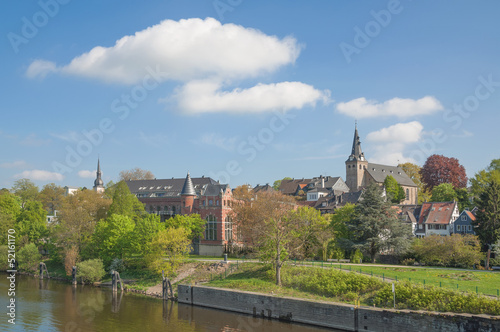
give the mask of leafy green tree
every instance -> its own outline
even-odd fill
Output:
[[[434,202],[445,202],[456,201],[457,199],[457,194],[452,184],[448,183],[443,183],[434,187],[432,190],[432,194],[431,201]]]
[[[137,198],[136,196],[131,193],[125,181],[121,181],[115,186],[115,190],[113,196],[113,201],[109,209],[109,214],[115,214],[120,215],[127,216],[136,220],[145,213],[144,206]]]
[[[110,180],[109,182],[105,184],[105,194],[108,198],[112,198],[114,194],[115,190],[116,184],[114,181]]]
[[[485,169],[478,172],[474,177],[470,179],[472,192],[474,196],[478,196],[490,182],[495,182],[500,183],[500,159],[495,159],[491,161],[489,166]]]
[[[24,209],[26,203],[30,201],[34,201],[38,199],[39,190],[37,186],[33,182],[28,179],[21,179],[14,182],[13,189],[15,195],[21,199],[21,208]]]
[[[397,181],[393,176],[389,175],[385,178],[384,182],[384,186],[387,194],[392,203],[398,204],[405,199],[406,196],[404,190],[401,185],[399,185]]]
[[[285,180],[292,180],[292,178],[290,177],[284,177],[283,179],[274,181],[273,185],[273,189],[278,190],[280,186],[282,181]]]
[[[457,197],[458,207],[460,211],[462,211],[466,209],[466,208],[469,209],[473,208],[473,204],[472,204],[470,199],[471,197],[468,190],[465,188],[457,188],[455,190]]]
[[[19,263],[19,269],[26,271],[33,272],[37,271],[37,269],[42,258],[38,250],[38,248],[34,243],[30,243],[21,248],[17,253],[16,257]]]
[[[369,255],[374,264],[376,255],[383,251],[391,251],[397,254],[403,253],[408,247],[409,239],[411,235],[411,229],[399,221],[396,214],[396,210],[391,207],[391,203],[386,201],[382,196],[382,189],[376,183],[372,183],[364,191],[361,202],[355,208],[355,217],[347,224],[352,235],[352,247],[363,251]]]
[[[93,235],[93,247],[98,257],[102,258],[107,267],[114,258],[123,258],[130,254],[136,246],[133,241],[135,237],[134,234],[135,222],[128,216],[113,214],[105,219],[98,222]]]
[[[204,236],[205,228],[207,221],[201,218],[199,214],[193,214],[189,215],[176,215],[175,217],[165,220],[165,228],[183,228],[190,232],[189,238],[192,240],[198,238],[203,238]]]
[[[350,203],[346,203],[343,207],[337,208],[331,216],[330,226],[334,234],[336,235],[335,240],[335,247],[334,251],[338,253],[340,251],[346,250],[351,248],[353,235],[351,231],[348,226],[351,222],[355,215],[355,204]]]
[[[332,229],[329,226],[329,222],[322,216],[320,211],[316,209],[306,206],[290,211],[289,217],[293,224],[297,225],[296,236],[293,240],[292,247],[294,249],[292,253],[298,258],[314,257],[315,253],[319,250],[321,250],[324,261],[327,254],[328,244],[334,237]]]
[[[38,244],[40,240],[44,237],[48,235],[46,215],[46,212],[41,203],[37,201],[28,201],[24,208],[18,216],[16,225],[18,236],[26,238],[27,242],[34,243]]]
[[[39,194],[39,200],[42,202],[43,206],[48,213],[53,214],[55,210],[59,210],[62,206],[65,196],[65,189],[52,183],[45,185],[42,189]]]
[[[177,269],[189,252],[191,242],[189,238],[190,231],[181,227],[179,228],[170,228],[162,230],[156,234],[149,246],[149,250],[145,256],[146,263],[150,270],[151,270],[160,275],[163,269],[167,277],[172,275]]]
[[[7,192],[0,193],[0,234],[8,234],[8,229],[15,229],[15,223],[21,211],[19,198],[11,193]],[[0,244],[5,244],[8,242],[7,236],[0,236]]]
[[[136,222],[134,233],[134,239],[133,241],[135,245],[134,251],[140,254],[144,254],[148,250],[148,246],[152,240],[156,235],[159,231],[163,229],[163,225],[160,221],[160,217],[156,215],[152,214],[146,214]]]
[[[489,268],[489,262],[491,250],[491,246],[498,242],[500,235],[500,183],[492,180],[484,189],[480,194],[478,199],[476,201],[478,207],[478,211],[476,215],[476,219],[473,223],[475,231],[483,245],[487,245],[489,247],[486,260],[486,268]]]

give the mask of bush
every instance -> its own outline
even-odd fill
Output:
[[[407,266],[414,265],[415,263],[415,259],[411,258],[407,258],[403,260],[402,259],[401,264]]]
[[[65,255],[64,261],[65,271],[67,276],[73,275],[72,274],[73,265],[74,266],[75,266],[77,262],[79,257],[77,248],[75,247],[70,247],[69,249],[65,250],[64,257]]]
[[[77,264],[77,278],[82,278],[84,282],[93,283],[101,280],[106,273],[104,269],[103,261],[100,259],[93,259],[84,261]]]
[[[354,263],[361,263],[363,258],[363,255],[359,249],[356,249],[356,250],[352,256],[351,257],[351,262]]]
[[[24,271],[33,272],[37,271],[40,262],[42,258],[41,254],[39,253],[38,248],[35,244],[31,243],[21,248],[17,254],[16,257],[19,263],[19,269]]]

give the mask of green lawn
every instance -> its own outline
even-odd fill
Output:
[[[500,292],[500,272],[478,271],[472,271],[457,269],[404,267],[404,266],[399,267],[359,266],[348,264],[338,264],[324,263],[323,266],[338,269],[342,266],[342,270],[360,272],[363,274],[376,276],[388,280],[408,281],[427,285],[447,288],[461,291],[476,292],[494,296],[498,296]],[[313,266],[321,266],[321,263],[315,262]]]

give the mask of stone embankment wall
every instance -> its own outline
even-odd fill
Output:
[[[350,331],[398,332],[403,331],[448,331],[473,332],[500,331],[500,316],[456,314],[418,311],[381,309],[365,307],[357,308],[352,305],[278,297],[249,292],[231,290],[199,286],[178,285],[178,303],[183,303],[219,309],[248,314],[258,317],[270,318],[293,322],[302,323]]]

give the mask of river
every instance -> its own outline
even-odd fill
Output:
[[[303,325],[287,323],[217,310],[164,301],[160,299],[129,293],[113,295],[110,289],[81,285],[75,286],[54,280],[41,280],[31,277],[16,275],[15,296],[9,296],[10,283],[6,274],[0,272],[0,302],[1,306],[0,331],[54,331],[75,332],[98,331],[173,331],[177,332],[198,331],[273,331],[315,332],[325,331],[325,329]],[[11,318],[7,315],[11,299],[15,299],[15,324],[8,323]]]

